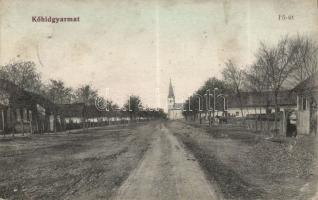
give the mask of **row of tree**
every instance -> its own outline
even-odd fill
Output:
[[[94,104],[94,100],[97,96],[97,90],[94,90],[91,86],[87,84],[75,89],[66,86],[63,81],[51,79],[48,83],[44,83],[41,79],[40,73],[37,72],[35,63],[31,61],[22,61],[18,62],[13,62],[6,65],[0,67],[0,78],[2,79],[9,80],[20,88],[24,90],[45,96],[48,99],[57,104],[65,104],[69,103],[82,102],[86,104]]]
[[[274,45],[267,45],[261,41],[260,46],[255,55],[255,60],[251,65],[245,66],[239,66],[232,60],[227,61],[222,72],[223,79],[219,80],[215,78],[210,79],[197,91],[185,103],[185,109],[191,107],[194,113],[198,112],[199,97],[198,99],[197,96],[204,96],[207,90],[213,91],[215,87],[217,88],[226,94],[235,94],[240,104],[242,117],[243,115],[243,106],[242,91],[252,91],[258,93],[259,96],[263,96],[271,92],[274,97],[275,110],[279,111],[278,96],[281,90],[290,89],[314,74],[317,72],[318,48],[316,41],[306,36],[297,35],[293,37],[285,36]],[[201,110],[204,110],[205,105],[201,103]],[[190,112],[183,112],[186,115]]]
[[[21,61],[19,62],[13,62],[3,66],[0,66],[0,79],[4,79],[10,81],[22,89],[34,93],[39,94],[45,97],[55,104],[60,104],[83,103],[88,106],[95,105],[97,109],[104,109],[105,111],[109,111],[124,110],[129,111],[132,118],[142,114],[147,110],[144,105],[143,105],[140,97],[135,95],[130,96],[125,103],[121,109],[119,105],[108,99],[104,99],[103,97],[98,94],[98,90],[94,89],[90,84],[84,84],[78,88],[74,88],[66,86],[62,80],[56,80],[52,79],[45,83],[42,81],[40,73],[37,72],[35,63],[31,61]],[[157,118],[160,117],[164,117],[164,113],[162,109],[151,109],[152,115]]]

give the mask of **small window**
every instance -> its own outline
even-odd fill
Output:
[[[239,112],[236,112],[236,116],[239,116]]]

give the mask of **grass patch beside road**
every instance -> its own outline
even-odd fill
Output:
[[[221,191],[223,195],[226,199],[257,199],[261,198],[264,191],[257,187],[252,185],[246,181],[230,167],[227,166],[223,163],[214,155],[209,153],[204,150],[195,142],[188,137],[184,137],[180,136],[181,139],[185,145],[187,149],[188,149],[193,153],[195,157],[199,162],[209,179],[215,181]]]
[[[184,143],[188,150],[192,152],[200,164],[209,179],[217,184],[226,199],[308,199],[316,193],[317,179],[317,158],[315,145],[317,144],[316,140],[311,137],[302,137],[295,139],[287,139],[283,142],[272,142],[264,139],[260,136],[237,127],[218,127],[210,128],[190,125],[179,122],[173,122],[168,125],[178,138]]]

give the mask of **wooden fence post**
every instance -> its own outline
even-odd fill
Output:
[[[5,118],[4,111],[4,110],[1,111],[2,119],[2,126],[4,137],[6,133],[5,119],[4,116]]]

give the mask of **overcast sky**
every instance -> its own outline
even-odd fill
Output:
[[[0,64],[5,64],[11,61],[24,60],[34,61],[44,80],[55,79],[61,79],[69,86],[76,87],[89,82],[104,95],[109,88],[109,95],[112,100],[121,104],[126,100],[129,94],[140,95],[146,105],[165,107],[169,81],[171,77],[175,90],[176,100],[180,102],[202,85],[205,80],[212,76],[221,77],[220,73],[227,59],[232,59],[244,67],[253,61],[255,52],[260,41],[272,44],[276,42],[285,34],[294,35],[298,33],[313,36],[318,36],[318,8],[316,0],[306,0],[302,1],[290,0],[269,0],[265,1],[251,0],[192,0],[145,0],[141,1],[111,0],[98,1],[90,0],[34,0],[30,1],[8,0],[0,0]],[[80,23],[32,23],[32,16],[73,17],[80,17]],[[278,14],[293,15],[294,19],[282,21],[278,20]]]

